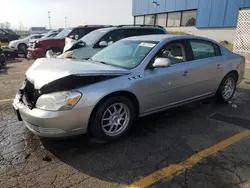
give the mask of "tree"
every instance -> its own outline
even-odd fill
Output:
[[[5,29],[10,29],[11,25],[11,23],[7,22],[3,23],[5,24]]]

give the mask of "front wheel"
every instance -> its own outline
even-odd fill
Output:
[[[18,48],[19,51],[25,53],[23,54],[27,54],[27,45],[25,44],[20,44],[19,43]]]
[[[90,129],[93,135],[98,138],[104,140],[108,141],[117,139],[124,135],[129,129],[131,126],[135,118],[135,109],[133,105],[129,99],[125,97],[120,96],[118,97],[113,97],[107,100],[100,105],[95,113],[96,114],[93,114],[90,126]]]
[[[235,75],[233,74],[228,74],[222,81],[220,85],[216,95],[218,102],[222,102],[225,103],[229,101],[230,101],[234,94],[236,89],[236,80],[237,80]]]

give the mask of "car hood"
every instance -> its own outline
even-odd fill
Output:
[[[63,41],[66,39],[58,38],[45,38],[41,39],[38,39],[38,42],[43,43],[49,43],[47,42],[51,43],[54,43],[59,41]]]
[[[27,79],[31,81],[34,85],[35,89],[39,89],[45,85],[51,82],[70,76],[86,77],[105,76],[119,76],[132,73],[130,70],[120,68],[109,65],[102,64],[97,62],[87,61],[83,61],[68,59],[45,58],[40,59],[36,60],[26,73]]]
[[[25,39],[21,39],[17,40],[14,40],[10,42],[10,44],[21,43],[25,43],[29,40]]]

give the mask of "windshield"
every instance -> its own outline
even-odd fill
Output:
[[[12,34],[16,34],[16,33],[9,29],[4,29],[7,33]]]
[[[46,34],[41,37],[42,39],[47,38],[53,37],[56,36],[56,33],[52,33],[50,32]]]
[[[57,35],[56,34],[56,38],[65,38],[69,35],[72,30],[73,29],[67,28],[62,31]]]
[[[158,42],[154,41],[135,41],[126,40],[122,41],[119,41],[108,47],[104,49],[97,54],[91,58],[91,60],[104,63],[107,64],[124,68],[131,69],[135,67],[141,63],[142,61],[155,46]]]
[[[93,31],[81,38],[80,40],[85,42],[87,46],[88,45],[91,45],[101,38],[105,33],[107,33],[108,30],[97,30]]]

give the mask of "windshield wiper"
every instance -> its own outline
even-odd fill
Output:
[[[120,68],[124,68],[127,69],[125,67],[114,64],[111,64],[107,62],[94,60],[91,58],[89,58],[89,60],[95,62],[107,65]]]

